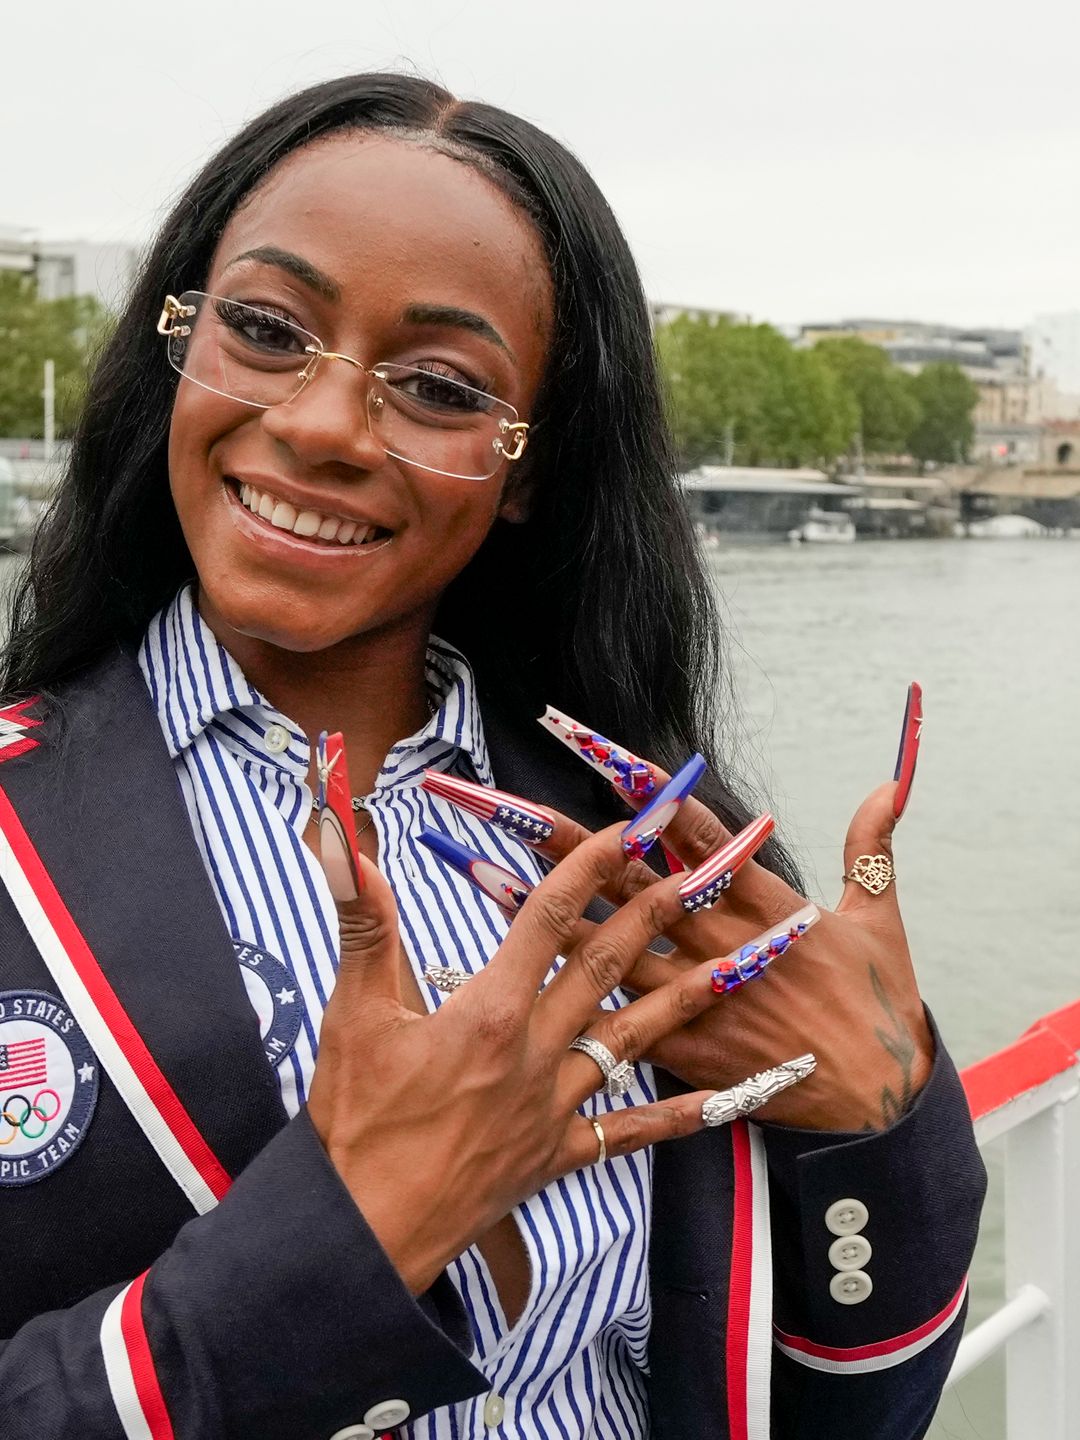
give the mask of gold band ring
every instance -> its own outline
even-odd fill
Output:
[[[886,855],[880,854],[861,855],[856,858],[851,868],[844,877],[845,881],[851,880],[858,884],[869,893],[876,896],[886,892],[896,876],[892,860]]]
[[[607,1158],[607,1145],[604,1131],[600,1122],[592,1118],[590,1122],[596,1134],[599,1144],[599,1151],[596,1163],[598,1164],[605,1163]]]

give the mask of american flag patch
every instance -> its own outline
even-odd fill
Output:
[[[46,1043],[44,1036],[28,1040],[0,1044],[0,1084],[9,1089],[19,1086],[47,1084]]]
[[[41,720],[28,717],[26,712],[38,702],[39,696],[31,698],[0,709],[0,762],[13,758],[37,747],[39,742],[33,739],[27,734],[28,730],[41,724]]]

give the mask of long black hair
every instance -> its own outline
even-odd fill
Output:
[[[352,129],[409,135],[477,167],[530,215],[544,243],[553,278],[555,327],[527,455],[534,504],[527,524],[497,522],[482,548],[444,596],[438,630],[468,654],[484,691],[513,713],[534,716],[548,702],[671,769],[696,747],[712,761],[710,781],[699,792],[732,827],[750,818],[719,752],[718,705],[725,679],[715,598],[679,494],[646,301],[625,239],[595,183],[574,156],[538,128],[495,107],[457,100],[441,87],[415,76],[374,72],[327,81],[281,101],[249,124],[203,167],[168,215],[92,379],[66,473],[35,537],[28,567],[12,598],[9,639],[0,662],[0,694],[50,693],[113,647],[137,644],[150,619],[195,571],[169,495],[167,437],[175,381],[152,325],[166,292],[202,286],[219,239],[235,209],[287,154],[322,137]],[[789,858],[775,845],[765,861],[794,879]]]

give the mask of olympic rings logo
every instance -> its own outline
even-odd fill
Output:
[[[50,1122],[58,1116],[62,1107],[60,1098],[56,1091],[50,1088],[39,1090],[32,1102],[22,1093],[9,1093],[4,1102],[0,1117],[10,1127],[10,1134],[0,1140],[0,1147],[11,1144],[19,1133],[30,1142],[44,1136]],[[21,1115],[14,1115],[8,1107],[19,1100],[26,1107]],[[45,1097],[51,1097],[55,1104],[50,1113],[46,1113],[41,1103]],[[40,1123],[40,1127],[27,1128],[32,1116]]]

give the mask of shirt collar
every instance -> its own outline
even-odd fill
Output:
[[[196,609],[192,585],[187,585],[150,623],[138,657],[172,758],[189,748],[206,729],[217,721],[226,738],[249,758],[306,776],[310,759],[308,739],[297,725],[268,702],[246,679],[234,658],[221,646]],[[377,781],[377,788],[395,788],[418,779],[424,767],[449,768],[463,755],[481,784],[493,782],[472,667],[456,648],[432,635],[427,648],[426,680],[433,711],[425,727],[392,747]],[[264,742],[272,725],[288,731],[288,748],[277,754],[269,753]]]

